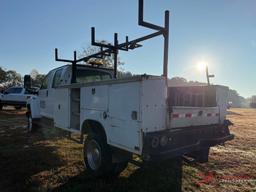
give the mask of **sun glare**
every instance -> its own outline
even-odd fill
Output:
[[[196,67],[198,71],[204,71],[206,69],[207,63],[203,61],[200,62],[199,61]]]

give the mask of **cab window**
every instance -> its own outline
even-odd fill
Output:
[[[47,89],[48,87],[48,81],[49,75],[47,75],[44,79],[43,81],[40,89],[42,90],[43,89]]]
[[[61,82],[61,77],[63,69],[60,69],[56,71],[54,75],[53,82],[52,88],[53,86],[53,88],[57,87],[61,84],[62,80]]]
[[[77,78],[76,76],[77,83],[85,83],[99,81],[106,80],[110,80],[111,78],[111,74],[108,73],[103,71],[91,70],[78,70],[77,73]]]

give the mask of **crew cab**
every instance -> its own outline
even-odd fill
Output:
[[[3,92],[0,96],[0,110],[1,110],[3,106],[13,106],[17,109],[21,109],[21,108],[26,106],[27,100],[28,99],[32,96],[33,96],[32,92],[29,90],[19,86],[13,86],[15,87],[11,87],[4,91]]]
[[[132,154],[137,154],[145,161],[155,161],[189,155],[202,162],[207,161],[210,147],[231,140],[234,136],[230,133],[228,127],[231,123],[226,118],[228,87],[220,86],[169,87],[166,78],[162,76],[139,75],[122,79],[112,79],[112,71],[105,68],[86,65],[78,65],[76,71],[76,83],[71,83],[72,65],[66,65],[49,72],[42,85],[38,96],[33,96],[28,100],[27,109],[28,125],[30,130],[37,126],[44,128],[57,127],[75,133],[81,134],[81,141],[84,141],[84,159],[88,170],[95,176],[112,173],[117,174],[125,168],[128,161],[132,158]],[[87,135],[86,140],[83,135]]]

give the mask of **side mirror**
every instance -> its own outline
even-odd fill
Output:
[[[26,89],[30,89],[31,87],[32,81],[31,80],[31,76],[29,75],[25,75],[24,78],[24,88]]]

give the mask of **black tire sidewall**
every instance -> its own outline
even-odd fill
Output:
[[[86,166],[88,172],[94,176],[98,177],[105,176],[109,175],[111,171],[112,165],[112,155],[110,147],[107,143],[105,139],[101,135],[94,133],[92,133],[88,135],[84,143],[84,162]],[[100,167],[96,170],[92,169],[89,164],[88,162],[87,155],[87,147],[88,143],[92,141],[93,140],[100,146],[101,158],[101,163]]]
[[[126,170],[126,168],[128,165],[128,161],[126,161],[122,162],[116,163],[112,165],[112,176],[114,176],[114,177],[119,175],[125,168]]]

